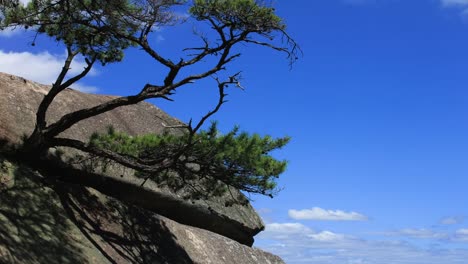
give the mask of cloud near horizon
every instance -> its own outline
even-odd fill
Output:
[[[418,229],[410,228],[406,228],[400,230],[389,232],[384,233],[384,235],[389,236],[399,236],[411,238],[428,239],[445,240],[449,238],[449,234],[441,232],[437,232],[433,230],[422,228]]]
[[[325,230],[323,231],[317,232],[310,228],[300,223],[271,223],[267,224],[264,232],[260,233],[259,237],[266,239],[283,240],[287,240],[291,238],[297,237],[301,237],[311,242],[336,242],[348,240],[352,240],[354,238],[348,235],[340,234]]]
[[[443,239],[449,242],[464,243],[468,242],[468,229],[460,229],[450,234],[438,232],[427,229],[404,229],[384,234],[385,239],[376,239],[364,238],[328,231],[316,231],[300,223],[293,223],[268,223],[264,232],[260,233],[257,237],[255,246],[281,256],[287,263],[330,264],[342,263],[349,264],[449,264],[465,264],[468,257],[468,250],[464,248],[443,247],[437,242]],[[434,240],[428,247],[409,242],[411,238]],[[398,238],[388,238],[397,236]]]
[[[310,209],[296,210],[292,209],[288,211],[289,217],[296,220],[310,220],[331,221],[364,221],[368,220],[368,217],[362,214],[355,212],[347,212],[340,210],[326,210],[318,207],[314,207]]]
[[[454,238],[453,236],[453,241],[460,242],[468,242],[468,228],[463,228],[465,229],[458,229],[455,233]]]
[[[422,228],[418,229],[407,228],[395,231],[380,233],[386,236],[390,236],[408,238],[412,238],[430,240],[447,242],[460,243],[464,243],[468,242],[468,228],[462,228],[451,232],[445,231],[434,231],[436,230]]]
[[[28,52],[6,52],[0,49],[0,71],[11,74],[20,76],[26,79],[47,85],[51,85],[55,80],[60,71],[63,66],[65,55],[58,55],[47,52],[34,53]],[[86,65],[83,60],[75,60],[72,64],[69,71],[69,75],[75,75],[81,72]],[[98,91],[97,87],[81,84],[83,83],[79,83],[72,85],[72,88],[83,92],[94,93]],[[97,71],[95,70],[91,70],[88,76],[97,76]]]
[[[445,7],[456,6],[468,6],[468,0],[439,0],[441,4]],[[347,4],[360,5],[366,4],[380,2],[389,1],[391,0],[342,0],[343,2]]]

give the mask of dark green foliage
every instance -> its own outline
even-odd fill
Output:
[[[226,30],[238,33],[245,39],[249,33],[257,33],[273,39],[273,37],[268,35],[274,31],[279,31],[284,33],[285,25],[275,13],[274,8],[266,6],[254,0],[196,0],[192,1],[180,0],[33,0],[24,6],[17,1],[11,0],[0,3],[0,30],[7,27],[15,27],[34,28],[39,34],[45,34],[69,47],[74,51],[83,55],[89,59],[95,58],[102,63],[117,62],[122,60],[126,48],[144,43],[148,34],[156,27],[170,25],[181,19],[171,9],[176,6],[190,2],[189,12],[195,19],[208,21],[215,24],[216,30]]]
[[[106,20],[113,28],[125,31],[134,32],[138,26],[130,23],[125,24],[115,19],[116,12],[124,7],[126,1],[112,1],[117,9],[102,8],[104,1],[50,1],[32,1],[26,7],[18,6],[14,11],[6,12],[5,24],[18,24],[27,27],[35,27],[38,33],[44,33],[69,47],[86,56],[92,57],[96,56],[98,60],[104,63],[119,61],[123,58],[123,50],[133,44],[128,41],[123,41],[117,38],[99,25],[99,21],[94,19],[92,15],[99,12],[103,20]],[[96,28],[85,26],[84,23],[94,24]]]
[[[285,30],[285,25],[282,21],[274,12],[273,8],[261,5],[253,0],[239,0],[235,1],[229,0],[195,0],[193,5],[190,11],[193,16],[199,20],[205,20],[212,19],[216,20],[219,24],[227,26],[237,30],[247,31],[251,32],[268,33],[274,30]]]
[[[140,177],[149,178],[161,185],[165,185],[176,191],[188,186],[185,190],[189,190],[188,195],[193,198],[197,198],[201,196],[220,195],[224,194],[229,186],[255,193],[259,193],[272,196],[276,190],[276,178],[286,169],[286,161],[280,161],[274,158],[270,154],[273,150],[281,148],[289,141],[288,137],[276,139],[267,136],[263,137],[256,134],[250,135],[244,132],[239,132],[237,127],[227,134],[220,134],[214,122],[208,129],[192,136],[188,133],[182,135],[164,134],[158,135],[154,134],[132,137],[110,128],[106,134],[95,134],[91,137],[90,144],[96,147],[113,151],[138,158],[143,162],[148,164],[161,162],[166,159],[170,160],[169,165],[156,174],[139,173]]]
[[[168,23],[172,20],[172,16],[167,12],[168,7],[175,5],[179,1],[155,1],[158,5],[149,5],[150,1],[103,0],[34,0],[25,6],[18,4],[3,5],[1,10],[5,17],[0,27],[13,26],[19,26],[27,28],[32,27],[36,29],[38,33],[45,34],[69,47],[74,51],[81,54],[90,59],[94,57],[103,64],[121,61],[123,57],[125,49],[136,44],[126,37],[134,35],[145,27],[148,20],[157,19],[159,24]]]

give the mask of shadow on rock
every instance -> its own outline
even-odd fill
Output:
[[[49,263],[53,264],[72,263],[86,263],[82,247],[75,240],[71,231],[72,225],[67,218],[59,204],[53,202],[57,200],[55,192],[41,184],[40,179],[34,172],[26,168],[17,167],[13,164],[0,159],[0,173],[2,182],[0,188],[0,263]]]
[[[70,185],[66,187],[62,186],[56,189],[64,209],[80,230],[107,259],[112,263],[193,263],[185,251],[176,243],[176,239],[160,218],[153,213],[133,206],[124,204],[83,187]]]
[[[151,212],[129,205],[124,204],[90,189],[77,185],[61,183],[45,183],[40,174],[24,166],[16,165],[0,157],[0,263],[45,263],[49,264],[80,263],[193,263],[185,250],[181,248],[161,217]]]

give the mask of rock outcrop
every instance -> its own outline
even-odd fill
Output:
[[[176,194],[150,183],[143,191],[138,192],[132,191],[132,203],[136,202],[142,206],[180,223],[208,230],[222,235],[247,245],[252,245],[254,235],[263,230],[264,226],[259,216],[250,205],[246,206],[236,205],[229,207],[225,207],[225,198],[219,198],[208,201],[186,201]],[[0,138],[15,143],[20,142],[23,135],[27,135],[31,133],[35,123],[35,112],[39,103],[48,90],[48,86],[35,83],[16,76],[0,73]],[[116,129],[134,135],[148,133],[160,133],[165,129],[165,125],[169,126],[181,123],[153,105],[145,102],[139,104],[119,108],[112,111],[83,121],[67,130],[62,136],[86,141],[94,131],[104,132],[110,124]],[[116,97],[109,96],[86,94],[68,88],[58,96],[49,109],[47,119],[51,121],[56,120],[64,114],[80,109],[94,106]],[[114,174],[116,180],[123,186],[120,195],[125,196],[125,190],[133,190],[139,183],[135,177],[119,177]],[[243,195],[237,192],[238,197]]]
[[[152,212],[104,195],[90,188],[62,182],[58,183],[51,182],[36,171],[18,162],[11,161],[0,156],[0,263],[23,264],[56,264],[71,263],[122,264],[126,263],[181,264],[197,263],[204,264],[229,264],[284,263],[280,258],[264,251],[246,246],[220,235],[201,229],[181,224]]]

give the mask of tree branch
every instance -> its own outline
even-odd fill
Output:
[[[173,163],[170,160],[166,158],[160,161],[159,164],[147,165],[140,159],[129,155],[122,154],[109,150],[95,147],[91,145],[82,142],[78,140],[63,138],[55,138],[50,141],[51,146],[59,147],[58,146],[75,148],[84,152],[99,156],[100,157],[110,159],[126,167],[140,171],[148,173],[158,173],[167,168]]]
[[[80,121],[112,110],[119,107],[129,105],[136,104],[144,100],[161,96],[157,93],[148,93],[144,90],[151,86],[146,86],[139,94],[130,96],[116,98],[107,102],[94,107],[89,108],[80,110],[67,114],[62,117],[56,122],[48,126],[45,130],[46,137],[50,138],[56,136]]]
[[[64,79],[70,68],[70,66],[74,58],[77,54],[77,52],[73,52],[68,45],[67,50],[68,54],[61,72],[53,85],[51,89],[43,99],[40,104],[37,111],[36,116],[36,122],[37,126],[36,129],[43,130],[46,126],[46,114],[48,109],[50,105],[58,94],[75,83],[80,80],[87,75],[93,66],[94,62],[96,61],[96,57],[93,57],[91,60],[85,59],[87,65],[82,72],[75,76],[62,83]]]
[[[54,99],[57,95],[67,87],[62,86],[63,81],[70,68],[70,66],[76,54],[76,53],[72,52],[71,47],[67,45],[67,57],[65,61],[61,71],[58,76],[55,82],[52,86],[50,90],[41,102],[36,113],[36,129],[42,130],[46,125],[46,113],[48,108]]]
[[[195,128],[191,129],[191,133],[195,134],[208,119],[216,113],[218,112],[222,105],[226,102],[224,98],[228,95],[225,92],[225,87],[226,89],[228,85],[233,84],[239,86],[239,82],[240,72],[239,72],[234,75],[230,77],[228,81],[221,82],[218,78],[214,78],[218,84],[218,89],[219,95],[217,104],[214,109],[210,111],[205,115],[202,118],[195,127]]]

